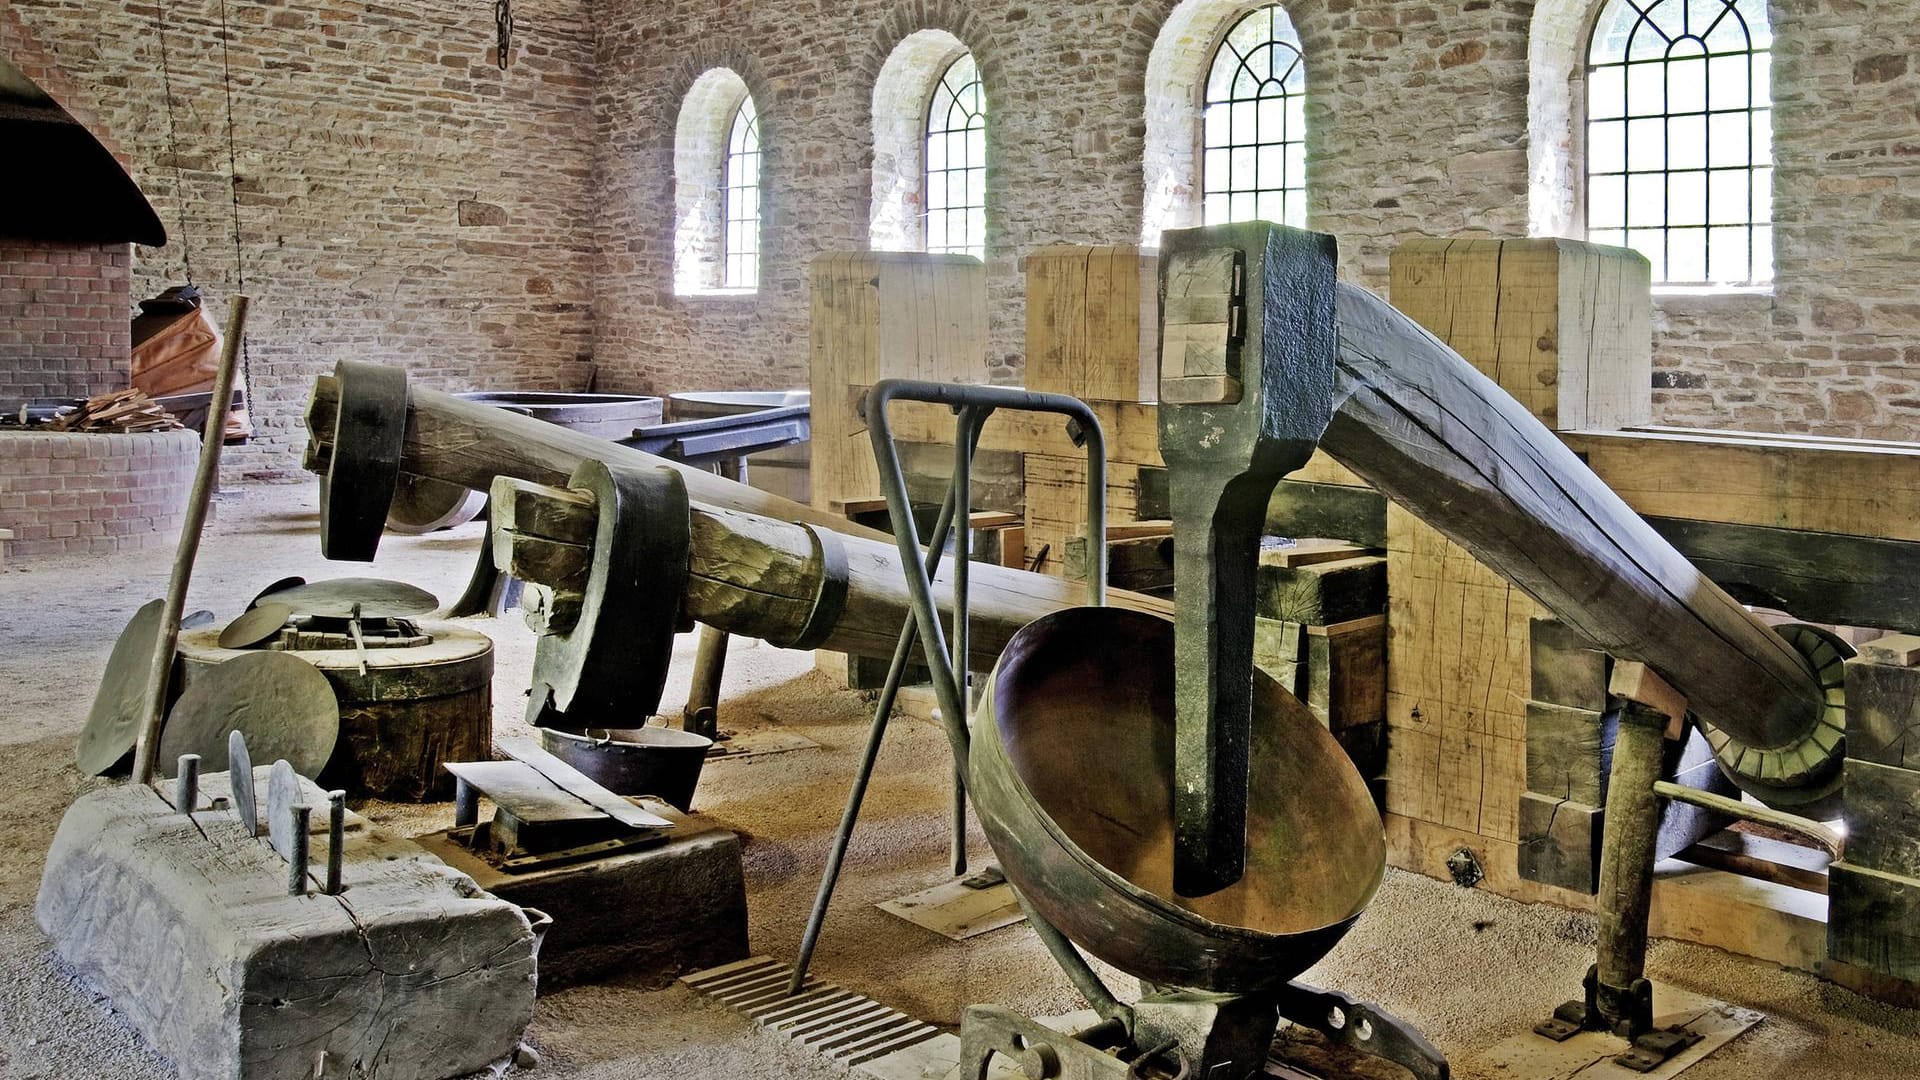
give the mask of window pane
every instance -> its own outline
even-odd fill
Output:
[[[1708,119],[1707,130],[1708,164],[1715,167],[1746,166],[1751,161],[1749,149],[1750,114],[1745,112],[1712,114]]]
[[[1589,119],[1606,119],[1625,116],[1625,69],[1617,65],[1593,69],[1588,76]]]
[[[1663,224],[1666,217],[1665,202],[1665,174],[1653,173],[1649,174],[1635,174],[1628,177],[1627,196],[1627,224],[1631,227],[1657,227]]]
[[[1706,108],[1707,94],[1706,86],[1707,66],[1703,56],[1672,61],[1667,64],[1667,111],[1671,113],[1700,112]]]
[[[986,99],[972,55],[963,53],[942,75],[929,110],[924,198],[927,251],[970,254],[984,259],[984,208],[986,197]]]
[[[1652,279],[1656,281],[1670,281],[1665,268],[1664,243],[1664,230],[1628,230],[1627,235],[1627,246],[1635,248],[1648,258],[1652,268]]]
[[[1590,124],[1587,151],[1589,171],[1595,173],[1608,173],[1624,171],[1626,166],[1625,149],[1625,135],[1626,127],[1624,121],[1602,121]]]
[[[1698,283],[1707,281],[1707,237],[1705,228],[1682,228],[1671,230],[1668,236],[1668,260],[1667,279],[1676,282]]]
[[[1756,283],[1772,282],[1774,274],[1773,230],[1771,226],[1755,226],[1752,231],[1752,261],[1751,280]]]
[[[1717,227],[1710,230],[1709,242],[1711,246],[1713,280],[1740,282],[1751,280],[1751,264],[1749,230],[1744,227]]]
[[[1749,88],[1749,61],[1745,54],[1712,56],[1708,62],[1708,106],[1713,109],[1745,109],[1752,103]]]
[[[1668,190],[1668,224],[1678,226],[1707,225],[1707,174],[1699,171],[1689,172],[1677,172],[1670,175]]]
[[[1751,174],[1752,221],[1758,224],[1770,224],[1772,220],[1772,192],[1773,172],[1772,168],[1754,169]]]
[[[1751,220],[1749,203],[1750,185],[1750,173],[1743,169],[1714,171],[1711,175],[1708,186],[1708,203],[1709,221],[1713,224],[1744,224]]]
[[[1625,178],[1617,176],[1597,176],[1590,179],[1589,194],[1588,220],[1591,229],[1613,229],[1625,224]]]
[[[1667,168],[1674,170],[1697,169],[1706,167],[1707,116],[1703,115],[1675,116],[1669,123],[1667,137],[1668,153]]]
[[[1655,63],[1631,64],[1627,70],[1627,114],[1639,116],[1656,115],[1664,111],[1665,104],[1665,90],[1663,76],[1663,65]]]
[[[1627,121],[1627,167],[1633,171],[1655,171],[1663,169],[1666,164],[1666,121],[1660,118],[1631,120]]]

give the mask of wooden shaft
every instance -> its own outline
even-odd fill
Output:
[[[1631,703],[1622,712],[1617,731],[1606,802],[1596,910],[1598,991],[1602,1013],[1618,1020],[1634,983],[1644,975],[1660,804],[1654,790],[1664,762],[1666,716]]]
[[[411,389],[401,466],[405,472],[485,491],[498,475],[559,487],[564,486],[577,465],[588,458],[675,469],[684,478],[690,499],[709,516],[731,511],[758,516],[770,527],[798,521],[824,527],[872,554],[862,575],[889,611],[897,599],[899,614],[883,627],[860,622],[833,638],[856,648],[828,642],[822,648],[884,658],[891,657],[906,610],[906,588],[897,564],[872,551],[872,544],[893,547],[889,534],[853,524],[843,517],[723,479],[709,472],[519,414],[416,386]],[[974,658],[990,646],[995,657],[1008,634],[995,632],[981,638],[982,616],[1003,629],[1016,617],[1028,621],[1055,610],[1086,603],[1086,586],[1045,575],[976,565],[970,591],[976,608]],[[324,462],[329,457],[338,387],[330,376],[317,379],[307,419],[311,434],[310,460]],[[1136,593],[1108,590],[1108,604],[1170,616],[1170,602]],[[693,609],[692,618],[746,637],[772,636],[708,618]],[[804,532],[796,528],[778,534],[788,541],[799,538],[802,552],[810,550]],[[881,587],[873,578],[884,571],[893,573],[891,588]],[[741,585],[740,593],[766,587]],[[938,585],[949,599],[951,587]]]
[[[690,562],[684,609],[687,616],[716,631],[780,642],[795,639],[807,626],[825,582],[825,564],[809,526],[697,503],[690,505]],[[517,550],[524,544],[589,560],[597,510],[587,493],[502,478],[493,488],[495,556],[531,573],[566,582],[579,580],[584,572],[559,559],[520,559]],[[848,578],[844,607],[819,648],[862,656],[890,659],[912,606],[895,543],[843,536],[836,539],[845,552]],[[1039,575],[986,564],[971,566],[969,668],[989,671],[1010,637],[1025,625],[1061,606],[1049,596],[1034,596],[1031,587]],[[934,598],[944,616],[951,616],[953,592],[950,560],[944,560],[934,580]],[[552,587],[551,581],[533,577],[528,583]]]
[[[203,444],[171,575],[143,700],[142,725],[136,741],[132,779],[137,784],[149,784],[153,778],[164,713],[166,694],[179,634],[179,623],[214,489],[218,487],[218,471],[246,319],[250,300],[245,294],[233,297],[203,435]]]
[[[1334,415],[1320,443],[1329,455],[1484,562],[1610,654],[1646,663],[1686,696],[1696,714],[1749,747],[1769,749],[1792,745],[1816,730],[1825,704],[1822,692],[1799,654],[1680,555],[1518,402],[1425,330],[1365,290],[1341,283],[1337,297],[1339,343]]]

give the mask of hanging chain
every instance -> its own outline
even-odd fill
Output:
[[[232,234],[235,263],[236,293],[244,293],[246,284],[242,244],[232,79],[229,55],[230,31],[228,25],[226,0],[220,0],[219,7],[222,70],[226,117],[227,153],[229,165]],[[241,376],[244,393],[250,398],[255,391],[250,374],[250,351],[248,339],[243,329],[241,343]]]
[[[194,285],[194,278],[191,257],[191,245],[188,239],[186,225],[186,194],[180,166],[176,119],[165,24],[160,7],[156,5],[153,19],[155,36],[158,43],[166,105],[167,131],[173,178],[173,192],[177,221],[176,225],[187,285]]]
[[[511,0],[495,0],[494,7],[497,40],[496,49],[496,59],[498,67],[504,71],[509,67],[515,29],[515,22],[511,6]]]

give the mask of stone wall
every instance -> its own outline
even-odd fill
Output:
[[[441,387],[550,388],[579,383],[592,350],[590,228],[593,208],[592,37],[585,0],[517,0],[518,35],[507,72],[494,66],[492,5],[461,0],[227,2],[240,243],[233,232],[219,0],[0,0],[0,45],[126,162],[171,233],[166,249],[135,249],[133,300],[193,277],[208,292],[216,325],[242,280],[253,299],[247,363],[259,436],[225,455],[232,475],[297,478],[304,402],[312,378],[343,357],[406,364],[423,382]]]
[[[0,238],[0,398],[84,397],[128,386],[131,343],[128,246],[54,243]]]
[[[1179,143],[1163,130],[1181,119],[1181,73],[1200,69],[1215,32],[1253,4],[1224,0],[1083,0],[1041,5],[1025,0],[837,0],[597,5],[603,206],[597,226],[596,358],[622,388],[665,390],[802,384],[806,360],[806,262],[818,252],[866,246],[875,190],[873,121],[902,103],[875,100],[874,87],[893,48],[919,29],[947,31],[976,52],[989,96],[991,357],[997,378],[1017,379],[1024,326],[1019,257],[1043,243],[1132,243],[1141,236],[1149,180],[1154,213],[1180,220]],[[1663,423],[1904,438],[1920,437],[1920,64],[1920,13],[1897,0],[1775,2],[1778,280],[1771,295],[1662,296],[1656,318],[1656,413]],[[1554,183],[1551,154],[1529,166],[1529,143],[1566,153],[1566,78],[1530,88],[1532,67],[1569,69],[1589,8],[1585,0],[1303,1],[1288,5],[1309,61],[1310,226],[1339,236],[1347,275],[1384,289],[1388,254],[1401,240],[1424,235],[1526,235],[1530,222],[1565,220],[1529,204],[1567,197]],[[731,67],[754,92],[763,132],[764,260],[760,296],[675,295],[671,225],[673,133],[680,101],[703,71]],[[1530,133],[1529,90],[1550,120],[1559,94],[1559,126]]]

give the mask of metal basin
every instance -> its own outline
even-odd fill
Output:
[[[1179,898],[1171,888],[1173,840],[1174,633],[1172,623],[1144,613],[1108,608],[1075,608],[1044,616],[1014,635],[994,671],[973,730],[970,773],[972,799],[1006,875],[1040,915],[1093,955],[1124,972],[1155,983],[1229,993],[1261,992],[1295,977],[1330,951],[1369,902],[1384,875],[1385,845],[1382,824],[1364,783],[1344,752],[1304,705],[1256,670],[1246,873],[1239,883],[1204,898]]]
[[[632,729],[591,729],[581,735],[550,728],[539,728],[544,748],[617,795],[656,797],[685,812],[689,810],[712,740],[698,734],[676,729],[648,727]]]
[[[630,436],[635,428],[661,423],[664,401],[659,397],[639,395],[521,391],[480,391],[459,394],[461,398],[523,414],[600,438],[621,439]]]

